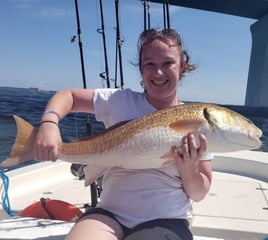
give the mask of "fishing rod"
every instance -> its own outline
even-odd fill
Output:
[[[117,61],[119,61],[120,79],[120,86],[123,90],[124,88],[123,69],[122,60],[121,47],[123,43],[123,41],[120,37],[119,17],[119,0],[115,0],[115,4],[116,20],[116,56],[115,80],[115,88],[118,88],[117,83]],[[117,57],[117,53],[118,51],[118,55]]]
[[[85,89],[87,88],[86,83],[85,71],[84,64],[83,50],[82,43],[81,34],[80,21],[78,4],[78,0],[75,0],[76,22],[77,20],[77,30],[78,42],[80,53],[81,66],[83,83],[83,88]],[[97,183],[95,182],[90,185],[91,197],[91,207],[93,207],[93,208],[97,205],[98,193]],[[80,177],[78,178],[82,178],[84,177],[84,173],[83,168],[84,170],[85,165],[76,164],[72,164],[71,167],[71,171],[74,175]],[[92,135],[92,129],[89,114],[87,114],[86,117],[86,125],[87,135]],[[76,40],[76,36],[72,36],[71,42],[73,42]]]
[[[84,63],[83,50],[81,34],[80,20],[79,13],[78,0],[75,0],[75,10],[76,14],[77,30],[78,42],[80,54],[81,68],[82,73],[83,87],[85,90],[87,87],[86,83],[85,70]],[[91,127],[90,119],[89,118],[89,114],[87,114],[87,119],[86,124],[87,134],[90,135],[92,134]],[[71,42],[73,42],[76,40],[76,36],[74,36],[71,38]]]
[[[81,34],[80,21],[78,5],[78,1],[76,0],[75,1],[75,10],[76,14],[77,30],[78,42],[80,53],[81,68],[82,72],[83,86],[85,89],[87,88],[86,83],[85,71],[84,64],[83,50]],[[71,40],[71,42],[74,42],[76,38],[76,36],[73,36]]]
[[[107,89],[108,88],[110,88],[110,82],[109,75],[108,62],[107,55],[106,40],[105,33],[104,22],[103,11],[102,0],[99,0],[100,11],[101,17],[101,28],[97,29],[97,32],[101,34],[102,35],[103,43],[104,52],[105,66],[105,72],[99,74],[99,75],[102,79],[106,80]]]
[[[81,67],[83,84],[83,88],[85,89],[87,88],[86,81],[85,71],[84,62],[83,50],[81,34],[80,20],[79,13],[78,0],[75,0],[75,8],[77,27],[77,35],[72,36],[71,41],[72,42],[73,42],[77,39],[76,38],[78,35],[78,42],[80,55]],[[87,116],[86,123],[87,135],[91,135],[92,133],[91,129],[91,125],[89,115],[88,113]]]
[[[164,0],[163,3],[163,10],[164,24],[164,28],[170,28],[170,19],[169,8],[169,4],[168,0]]]
[[[144,30],[149,29],[150,29],[150,2],[149,0],[145,0],[143,1],[144,11]]]

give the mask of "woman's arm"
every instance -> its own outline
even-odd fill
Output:
[[[46,106],[45,111],[54,111],[62,118],[68,114],[70,112],[94,112],[93,101],[93,94],[94,90],[92,89],[67,89],[69,90],[65,90],[57,92],[48,102]],[[58,119],[56,114],[44,114],[41,118],[41,122],[47,120],[54,120],[58,122],[59,119]]]
[[[93,99],[93,89],[70,89],[57,92],[48,102],[43,115],[41,116],[41,120],[39,129],[35,139],[35,143],[34,148],[35,159],[40,160],[50,160],[54,161],[57,159],[58,151],[58,144],[62,142],[58,124],[59,120],[64,117],[70,112],[94,112]]]

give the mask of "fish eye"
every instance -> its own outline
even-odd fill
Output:
[[[249,119],[247,119],[247,121],[249,124],[253,124],[253,122]]]

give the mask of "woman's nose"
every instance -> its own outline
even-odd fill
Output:
[[[154,71],[156,74],[162,75],[163,74],[163,70],[161,65],[156,65]]]

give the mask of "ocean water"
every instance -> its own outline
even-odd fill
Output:
[[[51,91],[42,91],[32,88],[28,89],[14,88],[0,87],[0,162],[6,159],[10,152],[16,136],[16,127],[13,115],[19,116],[23,118],[34,126],[38,128],[41,115],[43,113],[46,103],[55,92]],[[100,122],[97,122],[93,114],[77,113],[71,113],[61,120],[59,125],[63,141],[68,142],[78,138],[97,133],[104,129],[104,125]]]
[[[16,136],[16,128],[13,115],[17,115],[28,121],[33,125],[37,127],[39,124],[40,117],[48,100],[56,92],[48,91],[42,91],[32,88],[28,89],[0,87],[0,162],[7,158],[10,152]],[[104,127],[102,123],[96,121],[93,114],[88,115],[83,113],[73,113],[66,116],[60,123],[60,127],[63,141],[67,142],[87,135],[96,133],[104,129]],[[224,105],[244,115],[254,122],[259,127],[263,130],[264,135],[262,138],[262,147],[257,151],[263,151],[268,152],[268,108],[258,107],[257,108],[231,105]]]

